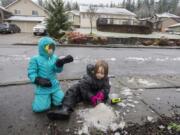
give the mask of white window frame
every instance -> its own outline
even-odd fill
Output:
[[[19,10],[15,9],[14,12],[17,16],[18,15],[21,14],[21,10]]]

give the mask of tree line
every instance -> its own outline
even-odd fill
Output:
[[[157,13],[161,13],[168,12],[173,14],[178,15],[180,16],[180,3],[179,5],[180,0],[158,0],[160,1],[152,0],[122,0],[124,1],[118,0],[121,2],[117,3],[117,2],[115,3],[111,2],[110,4],[100,4],[95,6],[106,7],[110,7],[125,8],[130,11],[135,13],[139,18],[150,17]],[[65,9],[70,11],[71,10],[79,10],[79,4],[76,2],[70,2],[68,1],[64,3],[64,7]],[[47,8],[48,3],[52,0],[37,0],[37,3],[41,6],[45,8]],[[2,6],[6,6],[16,0],[0,0]]]

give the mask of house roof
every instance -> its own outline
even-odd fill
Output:
[[[180,18],[173,18],[173,20],[174,20],[179,23],[180,23]]]
[[[4,8],[5,7],[0,6],[0,10],[1,9],[6,12],[7,12],[11,13],[9,11]]]
[[[31,0],[28,0],[31,2],[36,6],[48,13],[49,13],[48,10],[47,10],[41,6],[40,6]],[[5,7],[6,9],[20,1],[21,0],[15,0],[15,1],[11,3]]]
[[[173,25],[172,25],[167,28],[177,27],[180,27],[180,23],[178,23]]]
[[[124,8],[117,8],[103,7],[97,7],[96,13],[108,14],[112,14],[123,15],[134,16],[134,17],[137,15],[135,14],[132,12],[131,12]],[[88,11],[89,7],[90,6],[80,6],[80,13],[86,13]]]
[[[156,14],[157,17],[162,18],[180,18],[180,16],[175,15],[167,12],[165,12],[161,14]]]
[[[80,12],[77,10],[73,10],[68,12],[78,16],[80,15]]]
[[[5,20],[14,21],[24,21],[37,22],[42,21],[46,18],[44,17],[40,16],[42,17],[38,16],[12,16],[7,19]]]

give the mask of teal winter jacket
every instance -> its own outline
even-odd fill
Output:
[[[35,94],[50,94],[58,90],[61,90],[60,84],[57,78],[56,73],[58,73],[62,72],[63,68],[63,67],[58,68],[55,64],[58,58],[53,51],[53,55],[49,56],[48,55],[45,50],[45,46],[49,44],[53,44],[55,48],[55,42],[52,38],[48,37],[44,37],[40,39],[38,43],[39,53],[39,55],[32,57],[30,60],[28,68],[28,76],[32,83],[34,83],[36,77],[42,77],[50,80],[52,84],[52,87],[42,87],[38,85],[36,85]]]

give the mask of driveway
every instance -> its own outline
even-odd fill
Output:
[[[25,43],[30,44],[30,43],[33,44],[31,43],[37,44],[38,40],[39,40],[40,36],[34,36],[33,33],[18,33],[14,34],[0,34],[0,45],[9,45],[17,43],[22,43],[27,44]]]

